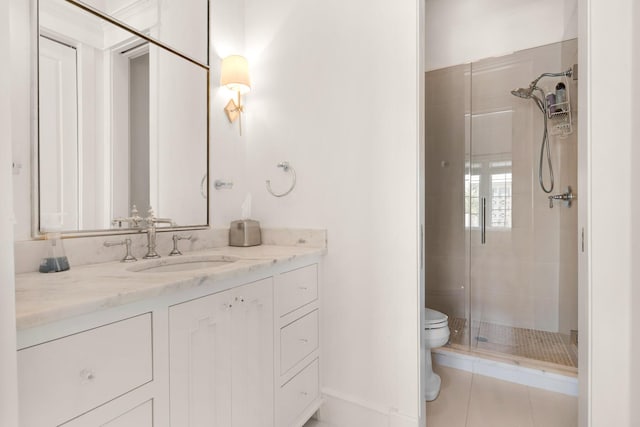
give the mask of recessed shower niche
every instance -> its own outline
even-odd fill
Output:
[[[577,274],[578,237],[577,226],[577,206],[562,198],[570,186],[572,198],[580,195],[577,186],[577,74],[562,75],[577,63],[577,40],[571,40],[517,52],[513,54],[426,72],[426,305],[448,314],[451,331],[450,347],[538,366],[547,366],[577,372],[578,279]],[[570,106],[561,119],[547,113],[547,97],[561,87],[563,83]],[[571,132],[556,132],[554,126],[569,116],[572,126]],[[533,80],[545,73],[557,75],[543,77],[532,87]],[[523,96],[513,96],[519,87]]]

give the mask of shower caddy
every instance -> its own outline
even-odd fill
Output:
[[[565,86],[566,96],[566,100],[563,102],[547,105],[547,116],[550,121],[549,134],[553,136],[559,136],[560,138],[564,138],[573,133],[573,129],[571,109],[571,101],[568,77],[564,76],[559,79]]]

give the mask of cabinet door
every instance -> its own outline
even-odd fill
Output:
[[[271,427],[274,422],[274,386],[273,373],[274,369],[273,356],[274,352],[273,329],[273,283],[271,278],[233,289],[234,303],[232,314],[232,328],[233,332],[232,345],[232,397],[233,403],[232,408],[233,427]]]
[[[232,427],[231,400],[231,315],[233,306],[230,293],[224,292],[176,305],[171,307],[169,312],[170,392],[171,426],[176,427]]]

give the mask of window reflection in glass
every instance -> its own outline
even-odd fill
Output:
[[[483,159],[467,166],[466,170],[471,172],[465,175],[465,228],[479,228],[481,220],[480,204],[482,196],[486,195],[487,200],[486,213],[488,220],[487,227],[494,228],[512,228],[512,160],[495,160]]]

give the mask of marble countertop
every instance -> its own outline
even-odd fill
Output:
[[[22,330],[79,315],[87,314],[97,311],[200,286],[206,283],[241,277],[247,273],[269,268],[277,264],[307,257],[311,258],[326,253],[326,248],[262,245],[248,248],[224,247],[187,253],[180,257],[164,257],[159,260],[142,260],[132,263],[112,262],[74,267],[65,272],[45,274],[39,273],[25,273],[16,275],[16,315],[17,329]],[[209,256],[225,256],[236,260],[226,265],[181,272],[137,272],[133,271],[158,263],[167,263]]]

